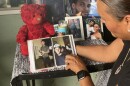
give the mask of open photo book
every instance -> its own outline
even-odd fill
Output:
[[[73,36],[71,35],[66,35],[62,36],[52,37],[45,38],[41,38],[32,40],[28,40],[28,49],[29,53],[30,67],[30,72],[34,73],[41,72],[53,71],[60,70],[64,70],[65,66],[65,56],[68,54],[72,54],[76,55],[77,54],[76,52]]]

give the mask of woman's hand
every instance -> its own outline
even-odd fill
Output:
[[[87,70],[86,66],[85,65],[81,59],[77,56],[71,55],[67,55],[65,60],[66,66],[66,70],[70,69],[71,70],[77,74],[77,72],[81,71],[82,70]]]

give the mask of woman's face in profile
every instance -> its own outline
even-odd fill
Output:
[[[109,31],[111,32],[114,37],[117,37],[122,38],[122,34],[124,34],[124,30],[126,30],[123,28],[127,28],[126,27],[122,21],[118,21],[112,14],[108,13],[108,11],[111,11],[109,7],[103,2],[101,0],[97,0],[97,6],[98,12],[101,18],[101,20],[104,24],[105,23],[106,26]]]
[[[90,5],[90,0],[78,0],[77,3],[73,4],[73,7],[72,8],[76,10],[76,14],[78,14],[80,11],[82,16],[87,16],[88,15],[90,10],[89,11]]]

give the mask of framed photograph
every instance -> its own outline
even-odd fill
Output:
[[[99,17],[99,15],[97,11],[97,4],[96,6],[97,2],[96,1],[98,0],[89,0],[92,2],[90,2],[87,0],[84,2],[83,2],[79,0],[78,1],[76,0],[77,1],[73,0],[66,0],[66,12],[67,16],[74,16],[79,15],[80,11],[81,12],[83,13],[81,14],[84,18],[89,17],[94,17],[92,16],[97,17]],[[76,7],[77,5],[76,6],[77,3],[81,5],[78,5],[78,7]],[[77,9],[77,8],[81,8],[82,9]]]
[[[103,37],[103,25],[100,19],[101,18],[87,18],[85,22],[86,22],[86,31],[87,35],[85,37],[88,39],[102,39]]]
[[[64,20],[60,20],[58,24],[54,24],[53,27],[54,25],[55,35],[55,36],[59,36],[68,35],[68,33],[67,22]]]
[[[30,70],[32,73],[39,72],[45,72],[57,70],[64,70],[65,66],[65,56],[68,54],[72,54],[76,55],[77,54],[76,51],[74,42],[73,37],[72,35],[66,35],[64,36],[60,36],[48,38],[43,38],[31,40],[28,40],[28,46],[29,54],[30,66]]]
[[[69,17],[65,17],[65,21],[66,21],[68,26],[69,34],[72,34],[73,36],[75,41],[82,40],[84,40],[84,31],[83,27],[82,16],[73,16]]]

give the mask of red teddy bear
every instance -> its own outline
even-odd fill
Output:
[[[22,55],[27,56],[28,56],[28,53],[27,40],[38,39],[38,38],[49,37],[55,34],[55,33],[54,29],[53,24],[49,23],[46,19],[46,8],[45,4],[41,5],[35,4],[24,4],[21,8],[21,15],[22,19],[25,24],[25,25],[22,26],[19,31],[17,35],[16,40],[20,45],[20,50],[22,54]]]

